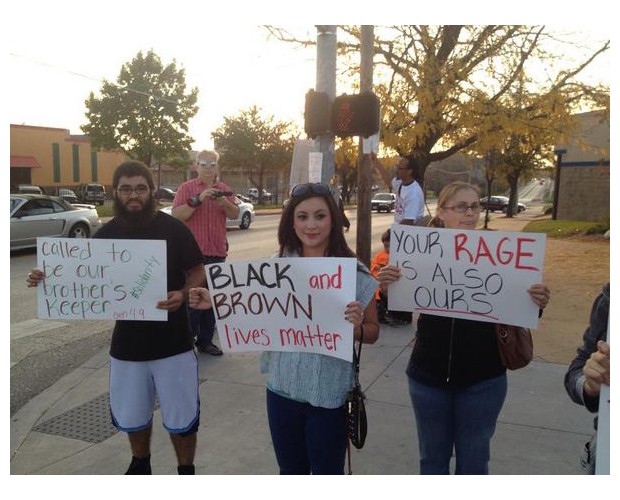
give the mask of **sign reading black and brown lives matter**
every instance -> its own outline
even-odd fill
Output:
[[[318,353],[351,361],[353,350],[353,325],[345,319],[345,309],[347,304],[355,299],[356,277],[356,258],[280,258],[246,261],[233,261],[206,265],[208,287],[210,291],[221,347],[226,351],[240,352],[247,351],[286,351]]]
[[[162,240],[82,239],[56,238],[37,238],[37,267],[44,272],[46,278],[37,286],[38,304],[38,319],[100,319],[105,320],[166,321],[168,312],[156,308],[156,302],[167,299],[166,266],[166,243]]]
[[[401,268],[401,278],[388,286],[388,309],[492,322],[535,328],[538,324],[538,308],[527,293],[527,289],[534,284],[542,282],[542,273],[546,240],[545,234],[515,232],[449,229],[410,226],[395,224],[392,228],[390,243],[390,263]]]

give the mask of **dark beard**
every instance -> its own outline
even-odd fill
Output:
[[[113,206],[115,217],[118,221],[120,225],[132,232],[136,232],[139,230],[144,229],[149,222],[153,219],[156,214],[157,208],[157,201],[152,195],[145,203],[141,211],[129,211],[123,203],[116,196],[114,199]]]

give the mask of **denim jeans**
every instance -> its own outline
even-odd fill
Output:
[[[449,474],[453,449],[456,459],[455,474],[488,474],[488,462],[490,458],[490,442],[495,430],[496,422],[505,399],[507,391],[507,376],[503,375],[459,389],[447,389],[429,386],[418,382],[408,377],[410,394],[415,416],[419,444],[420,464],[420,474]]]
[[[189,320],[193,335],[196,337],[196,345],[206,346],[205,347],[212,343],[215,329],[215,315],[213,309],[202,310],[200,309],[194,309],[188,306]],[[204,256],[203,261],[203,265],[214,263],[225,262],[225,257],[214,257]]]
[[[332,409],[317,407],[283,397],[267,389],[267,408],[269,425],[276,458],[282,475],[320,474],[343,475],[344,471],[346,447],[346,424],[344,407]]]

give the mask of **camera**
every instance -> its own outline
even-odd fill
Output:
[[[213,199],[218,198],[224,196],[232,196],[233,193],[230,191],[217,191],[210,197]]]

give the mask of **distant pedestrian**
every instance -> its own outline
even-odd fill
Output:
[[[387,292],[382,290],[380,286],[378,286],[375,293],[375,300],[377,307],[378,319],[380,323],[388,324],[395,327],[405,326],[412,323],[412,313],[407,311],[388,311],[388,299]],[[389,264],[389,254],[391,234],[391,230],[387,229],[381,236],[383,248],[374,255],[372,260],[370,269],[373,276],[378,279],[378,274],[381,268]]]
[[[177,457],[179,474],[195,474],[194,460],[199,423],[198,366],[188,322],[185,302],[190,288],[203,285],[206,279],[201,252],[191,232],[178,220],[158,210],[151,170],[139,161],[127,161],[118,166],[113,175],[114,217],[95,234],[94,238],[145,240],[164,240],[166,244],[168,298],[157,303],[157,308],[168,311],[167,321],[139,321],[119,320],[115,322],[110,349],[110,405],[113,425],[128,435],[132,453],[132,461],[125,474],[151,474],[151,438],[153,414],[157,396],[164,426],[169,433]],[[45,278],[42,271],[33,268],[27,279],[28,287],[35,287]]]
[[[225,262],[228,251],[228,244],[226,234],[226,218],[237,219],[240,210],[230,187],[219,180],[218,162],[220,157],[216,151],[203,150],[197,156],[194,167],[198,176],[181,184],[178,189],[173,202],[172,215],[181,220],[189,227],[197,241],[203,254],[203,264]],[[189,312],[191,325],[196,339],[196,347],[198,351],[217,356],[222,355],[221,349],[213,343],[215,328],[215,318],[213,310],[197,310],[190,307]]]
[[[420,184],[419,173],[420,169],[417,160],[412,156],[400,157],[395,167],[394,172],[395,175],[392,183],[396,196],[396,201],[394,211],[394,223],[408,225],[416,225],[424,216],[424,194]]]

